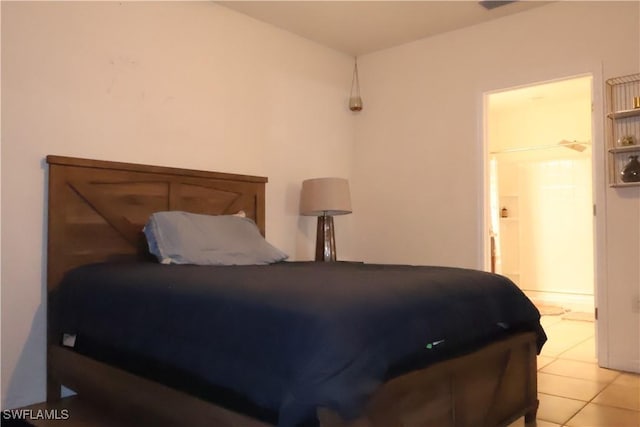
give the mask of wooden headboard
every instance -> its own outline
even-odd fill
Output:
[[[150,258],[142,229],[151,214],[158,211],[177,210],[206,214],[232,214],[242,210],[255,221],[263,235],[265,234],[265,185],[268,178],[262,177],[95,160],[56,156],[48,156],[49,174],[48,215],[48,290],[54,289],[68,270],[86,263],[121,260],[141,260]]]

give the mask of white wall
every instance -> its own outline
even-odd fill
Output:
[[[42,159],[51,154],[267,176],[267,239],[297,259],[312,259],[315,241],[315,218],[298,216],[298,193],[303,179],[320,176],[351,176],[355,125],[347,104],[351,80],[352,58],[208,2],[2,2],[2,408],[7,408],[45,400],[45,202],[46,168]],[[339,255],[342,259],[350,257],[351,215],[337,218]]]
[[[604,78],[640,72],[640,18],[638,2],[557,2],[515,15],[364,56],[359,59],[361,87],[365,108],[357,119],[354,182],[354,209],[359,212],[357,220],[358,252],[365,261],[400,262],[484,268],[483,213],[483,93],[511,87],[590,73],[594,74],[594,155],[598,161],[596,194],[600,200],[598,224],[607,234],[600,242],[607,249],[600,254],[598,280],[606,285],[607,292],[597,296],[601,317],[599,338],[607,351],[599,354],[600,362],[612,367],[640,370],[640,319],[629,303],[640,294],[640,188],[610,189],[604,185],[604,113],[602,95]]]

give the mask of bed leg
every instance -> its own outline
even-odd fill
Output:
[[[524,419],[526,427],[527,426],[535,426],[536,424],[536,420],[537,412],[539,405],[539,400],[536,399],[536,403],[535,404],[529,411],[525,413]]]

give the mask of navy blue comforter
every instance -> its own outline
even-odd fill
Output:
[[[514,284],[502,276],[466,269],[344,263],[298,263],[287,262],[264,266],[223,266],[164,265],[151,263],[87,265],[71,271],[50,298],[50,319],[54,332],[76,334],[76,348],[100,348],[174,369],[203,383],[217,386],[245,397],[254,404],[277,414],[279,427],[294,426],[313,417],[317,406],[331,407],[347,418],[356,415],[362,404],[376,387],[390,376],[450,356],[461,354],[514,331],[529,330],[538,332],[540,348],[546,339],[539,323],[539,312]]]

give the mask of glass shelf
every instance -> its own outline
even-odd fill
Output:
[[[640,145],[635,144],[637,145],[622,146],[610,148],[607,150],[611,153],[626,153],[640,151]]]
[[[640,186],[640,182],[632,182],[626,183],[622,182],[620,183],[615,183],[608,185],[611,187],[629,187]]]
[[[613,112],[608,114],[607,117],[614,119],[620,119],[632,117],[640,116],[640,108],[636,108],[634,109],[626,110]]]

